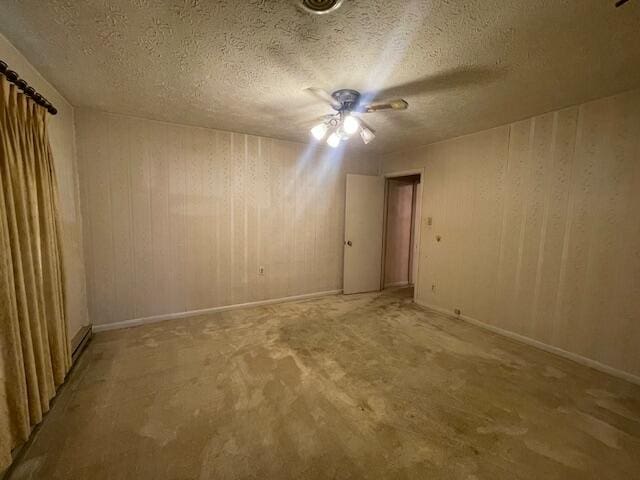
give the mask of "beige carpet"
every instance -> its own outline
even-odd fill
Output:
[[[11,479],[410,479],[640,479],[640,387],[625,382],[457,321],[426,311],[410,303],[405,290],[390,293],[332,297],[189,318],[95,335]]]

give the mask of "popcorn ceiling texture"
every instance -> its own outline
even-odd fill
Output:
[[[367,117],[380,135],[366,150],[384,152],[425,144],[498,125],[573,104],[627,90],[640,84],[640,6],[637,1],[615,10],[613,0],[519,1],[486,0],[464,1],[347,0],[335,14],[316,16],[301,12],[292,0],[207,1],[193,0],[126,0],[74,1],[5,0],[0,6],[0,29],[74,105],[143,117],[306,142],[309,134],[302,123],[329,110],[301,90],[312,85],[332,90],[347,87],[370,91],[388,89],[385,96],[402,96],[411,103],[408,112],[384,112]]]

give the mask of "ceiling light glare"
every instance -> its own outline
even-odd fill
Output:
[[[327,139],[327,143],[330,147],[335,148],[339,145],[340,141],[341,140],[339,135],[337,132],[333,132]]]
[[[326,134],[328,127],[325,123],[321,123],[311,128],[311,130],[310,131],[314,138],[319,141],[323,139]]]
[[[346,132],[342,124],[336,130],[337,135],[339,136],[341,140],[348,140],[350,137],[351,136],[347,133]]]
[[[357,132],[360,126],[359,120],[355,117],[351,115],[348,115],[344,118],[342,127],[344,131],[347,135],[351,135]]]
[[[366,144],[370,143],[375,137],[375,136],[374,132],[367,128],[363,127],[360,131],[360,135],[363,142]]]

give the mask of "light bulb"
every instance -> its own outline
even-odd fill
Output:
[[[343,121],[342,127],[344,131],[347,135],[351,135],[357,132],[357,131],[360,126],[359,120],[355,117],[351,115],[346,115]]]
[[[340,141],[341,140],[339,135],[337,132],[333,132],[327,139],[327,143],[330,147],[335,148],[339,145]]]
[[[325,123],[321,123],[311,128],[311,130],[310,131],[314,138],[315,138],[319,141],[323,139],[328,129],[328,127]]]
[[[375,137],[375,135],[373,131],[368,128],[364,127],[363,126],[360,130],[360,135],[364,143],[367,144],[372,141]]]

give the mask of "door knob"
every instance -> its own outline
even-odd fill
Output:
[[[346,243],[346,245],[351,246],[352,246],[352,243],[349,239]]]

